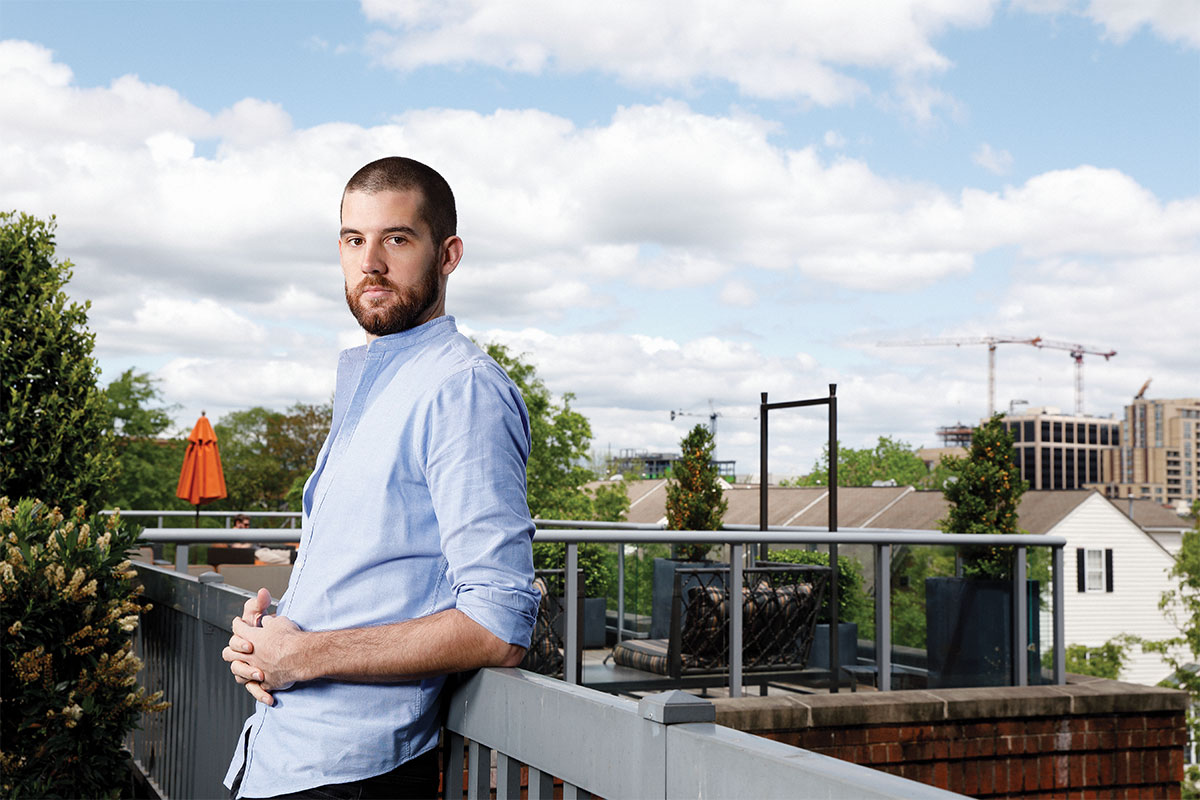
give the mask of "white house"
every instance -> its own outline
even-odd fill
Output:
[[[1031,532],[1059,535],[1068,539],[1064,559],[1067,575],[1064,591],[1064,613],[1067,643],[1097,646],[1122,633],[1133,634],[1146,639],[1166,639],[1178,633],[1158,605],[1163,592],[1169,587],[1168,572],[1174,562],[1173,554],[1100,493],[1084,492],[1027,492],[1020,511],[1022,526]],[[1172,672],[1157,654],[1145,654],[1136,645],[1128,652],[1128,660],[1119,677],[1135,683],[1156,684]],[[1049,646],[1052,633],[1049,610],[1043,610],[1041,625],[1043,650]]]

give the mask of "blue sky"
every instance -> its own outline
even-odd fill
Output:
[[[757,4],[617,3],[598,10],[553,3],[227,2],[1,2],[0,7],[0,180],[8,207],[58,216],[60,251],[77,264],[73,295],[93,300],[92,323],[106,380],[130,367],[154,373],[183,425],[198,412],[328,399],[336,350],[359,340],[342,302],[334,248],[337,193],[352,170],[376,156],[402,152],[432,163],[456,186],[467,256],[450,284],[448,308],[470,334],[526,352],[555,392],[570,392],[594,425],[596,449],[671,449],[685,430],[667,411],[722,409],[720,455],[754,471],[758,428],[750,419],[760,390],[780,399],[817,395],[838,382],[843,441],[860,447],[885,434],[932,446],[937,425],[979,419],[987,400],[984,347],[878,348],[879,341],[1007,334],[1073,341],[1119,352],[1085,364],[1087,412],[1116,415],[1148,376],[1155,396],[1198,396],[1200,385],[1200,10],[1189,0],[1151,4],[1062,0],[792,4],[782,11]],[[1073,408],[1073,369],[1066,353],[1009,345],[998,351],[997,400]],[[771,472],[793,475],[816,458],[823,423],[817,419],[779,420]]]

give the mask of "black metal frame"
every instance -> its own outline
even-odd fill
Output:
[[[768,412],[777,410],[824,405],[828,406],[828,444],[829,456],[828,479],[829,484],[828,529],[831,533],[838,531],[838,495],[837,472],[838,457],[836,384],[830,383],[828,397],[772,403],[767,402],[768,392],[762,392],[759,412],[760,428],[760,513],[759,530],[768,531]],[[832,542],[829,546],[829,566],[834,577],[831,581],[830,602],[830,639],[829,646],[831,670],[842,671],[838,643],[839,609],[838,584],[838,546]],[[760,544],[760,559],[768,559],[768,544]],[[837,693],[840,680],[832,680],[830,692]]]

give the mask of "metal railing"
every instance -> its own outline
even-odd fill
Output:
[[[553,798],[555,780],[562,781],[562,797],[794,797],[801,786],[805,797],[950,798],[958,795],[850,763],[715,725],[715,708],[706,701],[677,691],[651,696],[638,703],[512,668],[479,670],[454,689],[447,702],[445,796],[478,798],[490,798],[493,785],[497,799],[521,797],[521,765],[528,766],[528,798]],[[245,719],[253,712],[253,700],[232,678],[220,654],[231,632],[230,624],[252,592],[225,586],[216,573],[195,577],[151,565],[138,564],[138,572],[153,609],[145,614],[136,635],[136,649],[144,664],[139,681],[150,690],[162,690],[172,706],[164,713],[148,716],[130,741],[133,756],[165,797],[221,797],[227,794],[221,783]],[[581,747],[580,732],[586,732],[586,747]]]
[[[281,512],[261,511],[241,511],[237,510],[223,511],[202,510],[198,512],[194,510],[129,510],[121,509],[119,513],[123,518],[157,518],[158,528],[163,528],[163,522],[165,518],[224,518],[224,527],[232,528],[232,519],[240,515],[252,518],[277,519],[286,520],[288,528],[296,528],[301,516],[301,512],[285,511]],[[99,511],[101,515],[108,516],[118,512],[112,509]]]
[[[528,766],[527,795],[530,800],[554,797],[554,777],[562,780],[562,798],[733,798],[953,798],[958,794],[714,724],[715,710],[709,701],[678,691],[656,694],[635,702],[516,669],[481,669],[453,693],[448,707],[445,797],[463,797],[463,783],[453,766],[464,763],[467,798],[483,800],[491,796],[493,751],[496,800],[520,799],[522,765]]]
[[[585,523],[549,520],[538,522],[544,526],[572,526],[565,529],[538,529],[534,541],[566,542],[566,633],[564,645],[564,674],[571,683],[579,673],[578,580],[578,543],[590,542],[617,544],[619,587],[618,628],[624,623],[624,544],[687,542],[730,547],[730,597],[737,610],[729,614],[730,646],[729,692],[732,697],[743,696],[742,668],[743,616],[740,612],[747,545],[869,545],[873,547],[875,586],[875,667],[879,691],[891,690],[892,674],[890,587],[892,547],[901,545],[988,546],[1015,548],[1013,577],[1014,599],[1011,659],[1015,686],[1029,684],[1027,652],[1028,600],[1024,587],[1026,580],[1026,552],[1028,547],[1049,547],[1052,551],[1053,645],[1052,682],[1065,685],[1065,627],[1063,615],[1064,568],[1063,549],[1067,540],[1061,536],[1025,534],[1015,535],[953,534],[909,530],[848,528],[833,533],[823,529],[779,526],[762,531],[751,526],[730,526],[724,531],[665,531],[659,526],[618,523]],[[187,528],[165,529],[146,529],[141,537],[148,542],[177,542],[177,564],[186,572],[186,542],[237,541],[245,537],[242,531]],[[295,540],[294,532],[255,530],[253,538],[262,542]],[[830,624],[831,656],[834,652],[837,624]],[[840,669],[838,662],[830,658],[831,669]],[[837,680],[830,687],[836,690]]]

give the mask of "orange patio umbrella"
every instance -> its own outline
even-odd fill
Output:
[[[215,433],[203,410],[188,439],[188,444],[176,492],[177,496],[196,506],[196,526],[199,519],[199,506],[227,496],[226,488]]]

